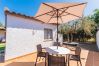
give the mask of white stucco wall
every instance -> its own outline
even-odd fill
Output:
[[[96,34],[96,40],[98,49],[99,51],[99,29]]]
[[[23,17],[18,17],[10,15],[7,15],[7,24],[6,39],[6,45],[5,60],[6,60],[14,58],[20,56],[31,53],[36,51],[36,45],[38,44],[42,44],[43,47],[46,47],[51,46],[56,39],[56,27],[55,25],[47,24],[42,23],[37,21],[28,19],[24,19]],[[44,28],[48,28],[53,30],[53,40],[47,41],[44,40]],[[61,34],[59,38],[60,40],[61,41],[62,41],[62,37]]]

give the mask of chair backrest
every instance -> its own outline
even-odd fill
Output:
[[[38,44],[37,46],[37,50],[38,54],[40,52],[42,52],[42,48],[41,44]]]
[[[56,55],[48,55],[48,66],[65,66],[66,65],[65,62],[65,57],[64,56]]]
[[[81,52],[81,48],[80,47],[76,47],[75,54],[76,55],[80,56]]]
[[[53,46],[57,46],[57,43],[59,47],[60,46],[60,42],[56,43],[58,42],[54,42],[53,45]]]

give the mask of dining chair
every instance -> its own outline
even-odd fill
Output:
[[[48,61],[47,59],[48,63],[48,66],[66,66],[65,59],[65,57],[61,55],[52,55],[54,54],[50,55],[48,53],[47,57]]]
[[[54,41],[53,46],[57,46],[57,43],[58,45],[58,46],[62,46],[59,41],[58,43],[56,41],[55,43]]]
[[[37,47],[37,56],[36,60],[35,65],[36,66],[36,64],[39,56],[40,59],[39,60],[40,62],[41,57],[45,58],[45,66],[46,66],[46,52],[44,52],[43,53],[41,44],[38,44]]]
[[[78,60],[80,62],[80,66],[82,66],[80,55],[81,53],[81,48],[77,46],[75,52],[75,54],[69,54],[69,55],[68,59],[69,57],[68,62],[70,62],[70,60],[74,60],[77,61],[77,66],[78,64]]]

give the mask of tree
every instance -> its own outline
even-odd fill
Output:
[[[93,19],[97,24],[98,27],[99,25],[99,9],[95,9],[92,15],[91,14],[91,19]]]
[[[3,27],[3,25],[0,21],[0,27]]]
[[[70,25],[67,23],[63,24],[62,23],[59,27],[59,31],[62,35],[63,33],[63,35],[64,40],[67,36],[67,40],[70,41],[69,39],[70,39],[69,35],[70,29]],[[65,36],[64,37],[64,35],[65,35]]]
[[[80,34],[80,39],[81,37],[84,42],[84,39],[90,37],[88,36],[93,37],[94,35],[94,33],[92,32],[94,32],[96,28],[94,27],[96,27],[96,23],[88,16],[86,17],[85,17],[81,20],[79,20],[77,26],[78,24],[77,28],[78,26],[77,32],[79,36]]]
[[[93,31],[95,30],[96,24],[95,22],[88,17],[85,17],[82,25],[83,25],[84,32],[88,35],[92,36],[93,35],[92,32]]]
[[[74,41],[75,40],[84,41],[89,38],[95,36],[94,33],[94,32],[96,28],[95,27],[97,26],[93,19],[92,19],[88,16],[83,18],[82,17],[82,21],[81,19],[75,20],[65,24],[60,25],[59,30],[59,32],[63,34],[65,37],[66,39],[67,37],[68,41]]]
[[[99,28],[99,9],[95,9],[93,12],[92,16],[91,14],[91,18],[97,25],[96,24],[95,29],[92,33],[94,34],[94,38],[97,38],[95,37],[96,35],[96,31],[98,26]]]

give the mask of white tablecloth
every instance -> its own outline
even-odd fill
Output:
[[[65,54],[69,54],[70,52],[70,50],[66,48],[62,47],[58,47],[58,48],[57,50],[57,46],[50,46],[52,47],[47,47],[46,50],[49,54],[60,54],[64,55]]]

